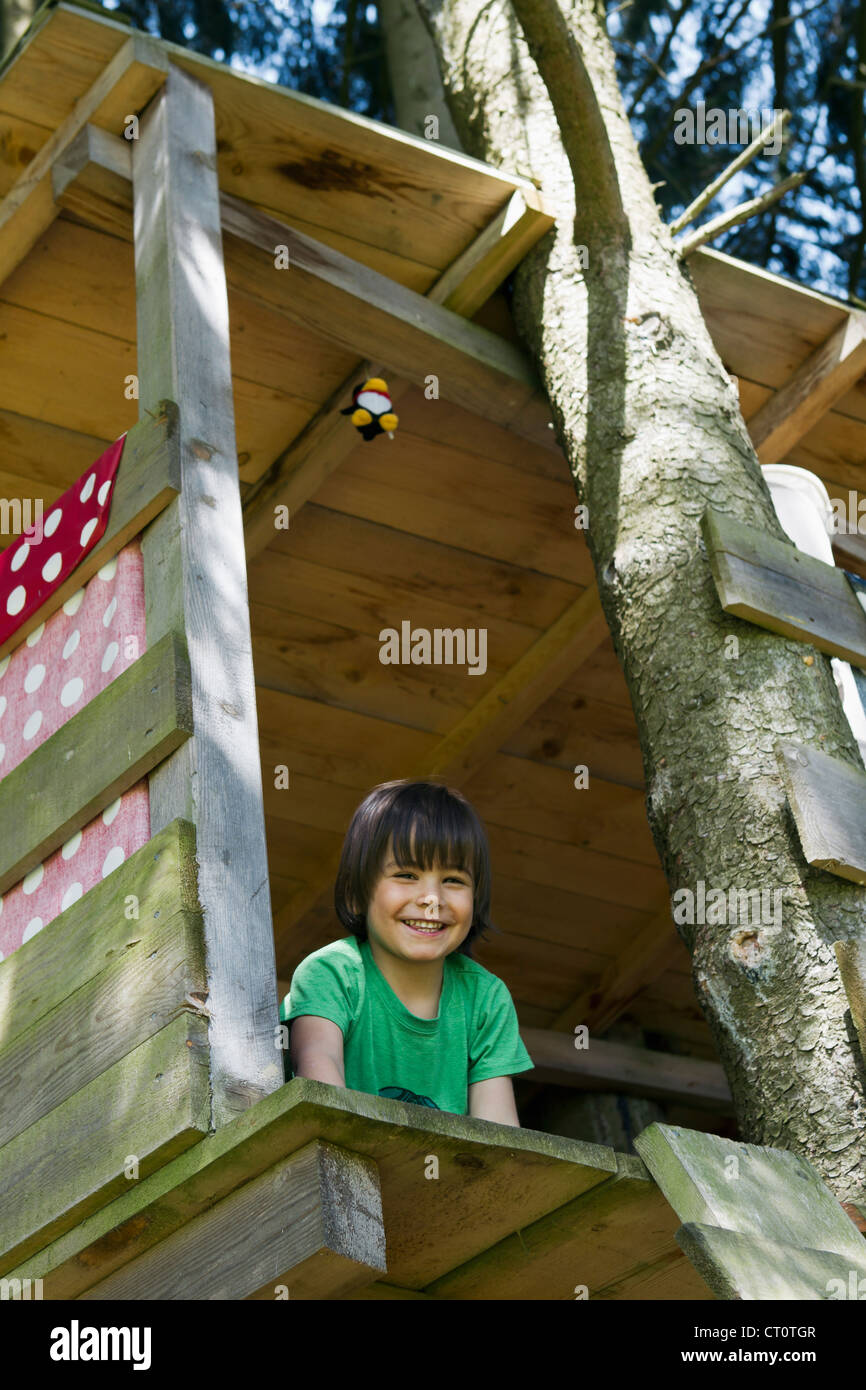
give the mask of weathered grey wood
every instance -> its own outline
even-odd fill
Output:
[[[26,942],[7,960],[0,962],[0,1039],[6,1044],[44,1017],[65,999],[132,949],[145,931],[181,911],[197,911],[194,828],[178,819],[137,851],[129,859]]]
[[[636,1138],[635,1146],[670,1204],[684,1223],[710,1224],[746,1235],[807,1248],[831,1251],[846,1258],[863,1258],[864,1240],[835,1197],[808,1162],[795,1153],[737,1142],[711,1134],[653,1123]]]
[[[54,203],[101,230],[132,240],[132,143],[87,124],[57,160],[52,171]]]
[[[862,939],[834,942],[834,948],[848,1001],[853,1022],[856,1029],[864,1062],[866,1066],[866,940]]]
[[[184,1013],[0,1149],[0,1274],[31,1256],[96,1209],[107,1204],[204,1136],[209,1126],[209,1109],[206,1026],[203,1020]],[[138,1159],[138,1180],[125,1176],[124,1167],[132,1156]]]
[[[187,997],[204,995],[205,978],[200,915],[184,912],[143,924],[123,955],[90,981],[70,994],[43,1019],[0,1047],[0,1147],[76,1093],[187,1009],[195,1012]],[[54,939],[65,960],[67,943],[64,937]]]
[[[189,682],[189,662],[183,642],[175,633],[168,633],[0,781],[0,894],[7,890],[189,738],[192,728]]]
[[[386,1273],[385,1238],[379,1180],[375,1162],[317,1139],[203,1213],[154,1248],[82,1294],[82,1300],[287,1299],[295,1301],[338,1297]]]
[[[150,782],[151,824],[155,832],[179,815],[196,825],[200,899],[204,913],[208,976],[214,1119],[218,1125],[283,1083],[282,1059],[273,1047],[277,997],[244,548],[233,414],[227,296],[223,267],[212,94],[205,85],[171,64],[165,86],[144,114],[133,154],[136,282],[141,414],[166,397],[179,402],[183,493],[146,531],[143,539],[148,642],[175,626],[185,629],[191,654],[192,700],[196,737],[155,773]]]
[[[106,529],[99,541],[68,577],[46,600],[0,647],[0,660],[9,651],[19,646],[28,634],[55,612],[177,496],[180,489],[180,471],[177,416],[177,408],[172,401],[164,401],[155,415],[145,417],[128,432],[116,477]]]
[[[618,1156],[606,1147],[448,1114],[298,1078],[261,1101],[181,1157],[69,1231],[22,1268],[22,1273],[45,1278],[45,1298],[71,1298],[149,1249],[239,1187],[318,1137],[373,1160],[378,1167],[388,1225],[388,1279],[399,1286],[420,1288],[603,1181],[618,1170]],[[439,1160],[439,1177],[434,1181],[423,1177],[429,1153]]]
[[[800,552],[797,548],[709,508],[702,518],[702,532],[722,609],[770,630],[811,644],[820,650],[866,668],[866,618],[842,570]]]
[[[859,884],[866,884],[866,772],[810,746],[781,741],[776,744],[778,761],[805,858],[812,865]]]
[[[587,1049],[575,1048],[572,1034],[547,1029],[521,1028],[521,1035],[536,1068],[527,1079],[583,1087],[587,1085],[672,1100],[686,1101],[697,1106],[728,1112],[732,1109],[731,1093],[721,1065],[700,1059],[657,1052],[623,1043],[591,1038]]]
[[[762,1301],[793,1300],[841,1300],[866,1297],[866,1259],[863,1254],[847,1255],[775,1241],[705,1224],[687,1223],[677,1233],[677,1241],[718,1299],[727,1300]]]

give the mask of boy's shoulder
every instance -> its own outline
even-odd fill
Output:
[[[447,958],[452,963],[452,967],[464,986],[483,993],[506,991],[507,987],[499,977],[475,960],[460,952],[456,952]]]
[[[297,969],[312,961],[323,961],[330,964],[338,965],[359,966],[363,964],[358,939],[352,935],[331,942],[306,956]]]

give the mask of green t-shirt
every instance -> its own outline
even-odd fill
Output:
[[[532,1061],[519,1035],[516,1010],[506,985],[488,970],[457,951],[443,961],[443,982],[437,1018],[420,1018],[409,1011],[393,991],[376,964],[368,943],[353,936],[335,941],[308,956],[293,973],[290,992],[281,1005],[280,1018],[284,1023],[304,1014],[328,1018],[342,1029],[344,1044],[344,1069],[346,1088],[467,1115],[469,1083],[533,1069]]]

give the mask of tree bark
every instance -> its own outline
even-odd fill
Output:
[[[589,507],[588,539],[604,608],[632,698],[643,754],[649,823],[671,889],[783,890],[782,924],[684,926],[679,929],[692,954],[694,986],[729,1079],[743,1139],[799,1152],[811,1161],[841,1201],[866,1197],[866,1071],[846,1022],[847,1002],[831,944],[866,930],[866,890],[806,865],[781,783],[774,748],[778,737],[801,739],[862,768],[826,658],[806,648],[722,612],[698,524],[708,504],[784,540],[732,386],[705,327],[696,294],[663,226],[624,111],[600,0],[418,0],[437,47],[448,102],[466,152],[498,166],[530,168],[558,210],[558,224],[524,260],[516,275],[513,304],[516,327],[539,366],[580,501]],[[729,659],[728,638],[738,641],[737,659]]]
[[[377,0],[381,27],[384,36],[397,126],[413,134],[425,137],[428,117],[434,114],[438,121],[438,142],[450,148],[460,150],[462,146],[446,103],[434,45],[413,0]]]
[[[8,54],[28,27],[41,0],[0,0],[0,62]]]

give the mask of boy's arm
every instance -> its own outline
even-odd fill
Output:
[[[294,1075],[316,1080],[345,1088],[343,1034],[338,1025],[329,1019],[313,1015],[301,1015],[292,1020],[290,1030],[290,1061]]]
[[[521,1127],[516,1107],[511,1077],[507,1075],[482,1080],[469,1084],[469,1112],[470,1116],[504,1124]]]

